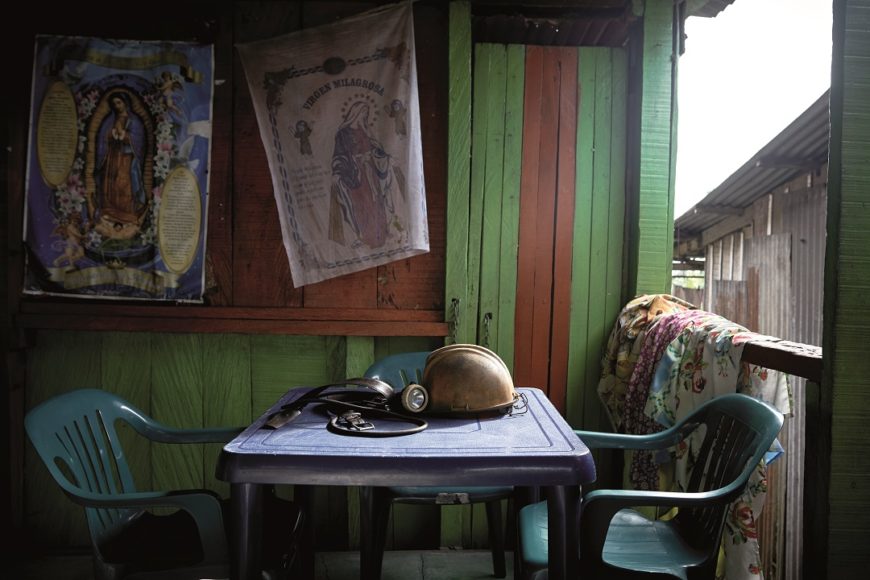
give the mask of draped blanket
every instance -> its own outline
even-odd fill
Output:
[[[645,295],[635,299],[624,307],[612,332],[602,364],[602,376],[598,389],[616,431],[631,434],[653,433],[673,425],[709,399],[726,393],[741,392],[768,402],[787,415],[792,413],[790,392],[786,375],[742,362],[743,345],[754,339],[765,338],[715,314],[694,309],[691,305],[669,295]],[[761,577],[757,524],[767,490],[766,466],[783,451],[777,442],[754,472],[743,495],[729,507],[723,536],[724,564],[722,576],[729,580],[749,580]],[[627,457],[626,485],[635,489],[656,490],[664,486],[670,490],[684,490],[701,441],[699,433],[676,448],[663,453],[635,452]]]

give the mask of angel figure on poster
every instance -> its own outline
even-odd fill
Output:
[[[84,258],[85,254],[84,248],[82,242],[84,235],[82,214],[74,212],[67,216],[62,218],[53,233],[62,239],[58,242],[54,243],[52,248],[63,251],[63,253],[53,260],[53,265],[60,268],[62,264],[66,263],[68,271],[76,268],[76,262]]]
[[[394,99],[389,106],[385,106],[384,108],[389,117],[394,120],[394,128],[396,135],[403,136],[407,136],[406,119],[407,110],[401,100],[397,99]]]
[[[176,97],[176,91],[183,91],[183,86],[176,76],[168,71],[163,71],[155,84],[162,95],[166,110],[175,113],[180,117],[183,115],[183,112],[178,106],[175,101]]]
[[[312,130],[306,121],[301,119],[296,122],[293,137],[299,140],[300,154],[302,155],[311,156],[313,152],[310,141],[310,137]]]
[[[380,142],[371,132],[369,124],[369,105],[364,101],[357,101],[350,106],[335,134],[335,142],[332,160],[332,178],[329,233],[331,240],[355,248],[365,245],[372,249],[382,248],[396,222],[394,197],[397,192],[404,197],[403,185],[405,180]],[[345,234],[348,229],[352,238],[349,244]]]

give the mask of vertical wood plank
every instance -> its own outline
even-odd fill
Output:
[[[131,333],[114,332],[101,334],[101,383],[104,388],[118,394],[147,414],[151,415],[151,336],[146,333]],[[148,439],[139,435],[127,425],[122,423],[117,428],[138,490],[147,491],[151,489],[152,474],[151,445]]]
[[[478,191],[475,187],[474,172],[472,179],[472,200],[479,196],[482,200],[482,220],[478,321],[478,343],[497,352],[499,347],[497,340],[499,319],[498,306],[500,276],[499,272],[502,220],[502,184],[504,161],[504,134],[506,63],[505,45],[479,44],[477,48],[478,60],[485,64],[476,73],[476,86],[485,86],[487,90],[476,98],[476,111],[486,116],[485,126],[481,132],[484,144],[475,139],[472,164],[478,163],[479,151],[484,149],[478,145],[485,145],[482,164],[483,178],[477,182],[482,189]]]
[[[407,352],[411,352],[433,350],[443,345],[441,339],[434,337],[376,337],[374,340],[374,361],[378,360],[392,354]]]
[[[98,333],[74,332],[39,332],[36,345],[28,354],[28,370],[25,405],[27,410],[52,397],[78,388],[100,388],[101,338]],[[26,531],[34,545],[46,547],[82,546],[89,545],[89,535],[83,509],[69,500],[54,481],[31,445],[27,443],[24,460],[25,470],[24,507]]]
[[[476,314],[469,308],[468,291],[468,251],[470,192],[471,108],[471,22],[470,3],[466,1],[450,2],[449,11],[449,34],[448,70],[449,80],[448,109],[448,144],[446,249],[445,302],[446,318],[451,324],[452,339],[458,342],[472,342],[474,336],[472,329]]]
[[[611,120],[611,63],[608,49],[600,49],[596,63],[594,138],[593,174],[591,216],[591,265],[589,291],[588,335],[587,344],[587,369],[597,371],[604,343],[609,332],[603,306],[606,294],[606,269],[609,239],[610,174]],[[583,425],[598,427],[601,409],[594,383],[588,396]]]
[[[633,286],[637,294],[667,292],[669,288],[672,248],[668,241],[672,239],[673,219],[670,197],[672,158],[672,142],[673,68],[676,58],[673,52],[673,3],[669,0],[650,0],[645,3],[643,22],[643,62],[640,160],[637,239],[633,240],[631,251],[637,257],[633,262]]]
[[[213,107],[213,126],[209,172],[207,245],[206,264],[206,285],[203,299],[211,305],[233,305],[232,257],[233,251],[232,209],[233,175],[232,153],[233,137],[233,93],[236,82],[233,66],[234,50],[232,43],[232,1],[222,0],[213,7],[217,14],[214,47],[215,77]],[[242,85],[244,80],[238,79]]]
[[[486,164],[490,145],[488,141],[490,117],[486,112],[491,93],[499,91],[497,87],[490,87],[489,80],[494,72],[493,54],[490,45],[478,44],[475,49],[473,115],[472,136],[471,185],[470,189],[468,227],[467,285],[468,291],[467,301],[469,310],[474,319],[471,330],[472,342],[479,343],[481,336],[481,329],[479,325],[482,247],[483,239],[484,201],[486,177]]]
[[[624,49],[611,49],[608,54],[611,61],[611,125],[609,214],[608,219],[608,252],[606,274],[606,286],[604,307],[605,317],[605,337],[609,335],[610,330],[627,298],[624,294],[624,265],[626,193],[626,134],[627,56]]]
[[[303,306],[309,308],[327,308],[339,305],[343,308],[378,308],[378,283],[376,277],[377,269],[370,268],[365,270],[304,286],[304,293]]]
[[[807,422],[816,421],[818,438],[810,439],[812,456],[808,458],[807,473],[819,473],[807,495],[807,505],[812,506],[807,525],[815,526],[805,544],[808,553],[805,559],[813,576],[832,578],[863,577],[870,563],[866,542],[856,541],[870,533],[870,457],[867,453],[867,425],[870,418],[870,403],[867,396],[867,378],[870,373],[870,359],[866,352],[870,331],[860,315],[866,309],[870,286],[870,263],[867,258],[867,249],[870,244],[870,209],[867,202],[870,189],[867,154],[870,149],[870,69],[866,66],[870,55],[870,0],[835,0],[834,5],[834,42],[832,64],[830,166],[829,171],[823,331],[824,369],[818,406],[807,412]]]
[[[554,220],[557,178],[557,151],[559,127],[558,113],[560,86],[558,48],[544,48],[542,83],[538,177],[538,186],[535,247],[535,267],[533,301],[533,317],[531,335],[531,373],[532,385],[541,387],[549,394],[550,333],[551,329],[553,278],[552,280]]]
[[[313,336],[271,336],[261,335],[251,337],[252,414],[257,417],[272,405],[291,388],[302,386],[316,386],[327,383],[331,377],[327,367],[326,342],[325,337]]]
[[[535,251],[537,235],[538,183],[541,131],[541,109],[543,74],[543,48],[535,46],[526,46],[523,128],[523,142],[520,201],[520,218],[518,239],[516,311],[515,322],[515,355],[514,378],[518,385],[531,386],[535,384],[531,371],[532,365],[532,335],[531,330],[534,319],[534,289]]]
[[[448,74],[448,63],[445,57],[448,47],[448,26],[447,7],[433,3],[414,3],[414,27],[419,101],[421,114],[420,129],[423,146],[423,156],[430,252],[408,259],[387,264],[376,269],[379,308],[443,309],[445,289],[446,200],[448,156],[448,127],[447,123],[449,83],[445,82]]]
[[[238,169],[233,175],[233,297],[235,306],[302,306],[303,290],[293,288],[288,259],[284,248],[271,178],[248,87],[246,82],[237,82],[233,88],[233,164]],[[234,38],[238,43],[271,37],[298,29],[301,25],[300,2],[285,2],[248,1],[234,3]],[[234,59],[233,79],[246,79],[240,60],[237,55]]]
[[[221,335],[202,335],[203,385],[203,427],[246,427],[253,419],[251,405],[251,356],[250,335],[229,334]],[[204,451],[204,476],[205,487],[214,491],[226,498],[229,494],[229,484],[216,479],[215,470],[217,459],[224,444],[206,444]]]
[[[520,203],[520,186],[522,162],[524,81],[525,77],[525,46],[511,44],[507,49],[507,66],[504,131],[504,158],[502,184],[502,220],[499,277],[499,322],[497,331],[498,353],[510,370],[514,370],[516,300],[517,290],[517,262],[519,238]]]
[[[589,335],[589,310],[595,306],[591,303],[589,286],[592,274],[591,248],[594,129],[596,106],[595,92],[598,49],[580,47],[578,62],[578,88],[580,95],[580,104],[578,116],[574,224],[572,266],[572,299],[567,382],[578,387],[568,390],[566,416],[573,427],[584,428],[585,409],[596,402],[595,392],[596,386],[595,378],[597,365],[588,366]]]
[[[566,407],[568,345],[571,292],[571,274],[575,188],[578,89],[577,84],[577,48],[561,48],[559,52],[560,74],[558,156],[558,169],[556,194],[554,246],[553,253],[553,290],[551,348],[549,375],[550,400],[563,415]]]
[[[349,377],[359,377],[364,375],[366,370],[374,361],[374,339],[370,337],[347,337],[342,341],[344,344],[343,355],[341,359],[337,357],[330,356],[333,365],[338,366],[340,359],[344,370],[344,376]],[[345,500],[347,507],[347,548],[352,549],[360,549],[360,504],[358,487],[347,487],[345,495]]]
[[[153,418],[172,427],[203,427],[203,375],[202,336],[190,334],[152,334],[151,338],[152,358],[152,377],[151,406]],[[152,484],[154,490],[166,490],[200,488],[204,485],[203,471],[204,457],[203,444],[177,445],[152,443]]]

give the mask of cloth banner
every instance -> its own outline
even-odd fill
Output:
[[[373,10],[333,24],[299,31],[271,39],[238,45],[267,156],[293,283],[297,287],[417,255],[429,251],[411,2],[406,2]]]
[[[213,82],[213,51],[211,45],[175,42],[152,42],[38,35],[35,48],[24,223],[26,258],[24,292],[30,294],[201,302],[203,293]]]

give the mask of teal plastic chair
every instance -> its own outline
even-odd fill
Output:
[[[158,423],[117,395],[102,390],[82,389],[57,396],[35,407],[25,417],[25,428],[29,438],[52,477],[70,499],[84,507],[91,538],[95,576],[100,580],[114,580],[120,578],[229,578],[229,564],[222,503],[217,495],[207,490],[141,491],[137,488],[117,430],[117,422],[123,421],[149,440],[168,444],[226,443],[240,432],[241,428],[177,429]],[[269,534],[271,544],[264,547],[264,554],[272,559],[268,577],[281,577],[292,561],[294,541],[302,522],[302,514],[293,503],[271,498],[270,511],[280,528]],[[178,508],[169,515],[156,515],[148,510],[154,508]]]
[[[783,415],[767,404],[743,394],[730,394],[710,400],[675,426],[657,434],[640,436],[574,431],[589,448],[656,450],[671,448],[697,429],[705,428],[697,462],[692,466],[687,493],[620,490],[597,490],[584,494],[579,521],[579,566],[584,578],[714,578],[721,539],[727,508],[744,490],[753,471],[775,440],[783,422]],[[524,578],[545,578],[541,570],[547,566],[547,510],[546,501],[524,507],[519,514],[519,528]],[[640,506],[677,507],[679,512],[671,521],[650,520],[633,509]]]
[[[363,550],[369,550],[375,566],[374,577],[380,577],[389,514],[393,502],[415,504],[485,503],[490,543],[495,577],[502,578],[506,576],[504,537],[501,510],[501,500],[512,498],[513,488],[509,486],[494,487],[451,487],[447,488],[433,487],[403,487],[367,488],[363,490],[364,494],[371,494],[371,500],[364,499],[362,509],[371,511],[363,514],[362,534]],[[365,377],[379,379],[388,383],[398,392],[412,382],[420,384],[428,351],[393,354],[376,362],[365,373]]]

